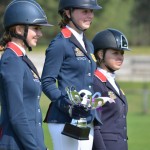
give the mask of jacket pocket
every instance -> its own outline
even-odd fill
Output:
[[[106,140],[117,141],[118,139],[118,134],[106,133],[102,133],[102,136],[104,140]]]

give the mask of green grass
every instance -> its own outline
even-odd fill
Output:
[[[53,149],[52,142],[49,132],[48,128],[47,123],[44,123],[43,121],[43,127],[44,133],[45,143],[48,149],[51,150]],[[49,106],[50,100],[43,94],[42,93],[41,101],[41,103],[40,101],[43,116],[43,120],[45,118],[47,110]]]
[[[129,146],[129,150],[150,150],[150,118],[149,120],[150,116],[150,115],[137,114],[133,114],[129,113],[128,117],[127,121],[128,119],[128,136],[129,138],[128,142]]]
[[[129,150],[149,150],[150,148],[150,83],[148,82],[141,83],[129,82],[120,82],[120,85],[126,94],[127,97],[129,110],[127,119],[128,123],[128,135],[129,139],[128,142],[129,146]]]
[[[129,150],[149,150],[150,148],[150,83],[144,83],[126,82],[119,82],[120,85],[123,90],[127,96],[129,109],[127,118],[128,128],[128,138],[129,138],[128,142],[129,146]],[[51,139],[47,128],[47,124],[43,123],[44,132],[45,138],[45,143],[48,147],[51,150],[53,149]],[[43,114],[43,118],[44,118],[50,101],[48,99],[45,95],[42,95],[41,100],[41,105]],[[148,94],[147,97],[146,110],[145,112],[144,102],[143,100],[145,96],[145,90],[146,92],[147,90],[146,94]]]

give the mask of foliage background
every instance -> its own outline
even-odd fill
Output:
[[[149,45],[150,43],[150,16],[149,18],[150,10],[150,1],[148,0],[97,0],[98,4],[104,7],[100,10],[95,11],[95,17],[92,25],[90,29],[86,31],[87,37],[91,40],[95,33],[106,28],[115,28],[121,30],[127,37],[131,45]],[[54,25],[54,27],[48,28],[44,28],[44,36],[42,42],[41,40],[41,44],[46,44],[58,33],[59,29],[58,24],[61,18],[60,17],[57,12],[58,8],[58,4],[59,0],[37,0],[45,11],[47,16],[50,23]],[[11,0],[0,0],[0,35],[2,35],[3,26],[2,25],[2,20],[5,8],[7,5]]]
[[[150,55],[149,44],[150,46],[150,16],[149,18],[150,10],[150,0],[98,0],[98,2],[104,9],[95,12],[95,16],[94,20],[90,29],[86,31],[87,37],[91,40],[95,34],[97,32],[106,28],[115,28],[120,30],[127,36],[130,45],[134,46],[135,51],[132,51],[131,55],[141,55],[145,54],[146,55]],[[137,82],[138,83],[126,82],[119,82],[122,88],[126,94],[128,100],[129,108],[128,119],[127,117],[128,122],[129,150],[150,150],[150,118],[149,120],[150,114],[150,103],[149,99],[150,95],[150,82],[145,83],[141,83]],[[43,37],[39,44],[47,46],[52,39],[59,31],[58,23],[61,19],[57,12],[58,2],[60,0],[37,0],[45,11],[47,16],[50,23],[54,25],[53,27],[49,28],[43,28]],[[0,36],[2,35],[3,29],[2,20],[5,8],[11,0],[0,0]],[[44,123],[43,125],[45,137],[45,142],[49,149],[52,150],[52,144],[51,139],[48,132],[47,126],[48,125]],[[43,118],[44,118],[50,101],[48,99],[45,95],[42,95],[41,100],[41,105],[43,114]],[[148,100],[146,108],[146,113],[144,107],[143,100],[145,96],[145,90],[147,92]],[[145,84],[147,86],[146,90],[144,88]],[[144,47],[138,47],[144,45]]]

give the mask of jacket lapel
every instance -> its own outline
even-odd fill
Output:
[[[100,82],[105,82],[106,86],[109,90],[114,92],[116,96],[117,95],[123,102],[125,102],[124,99],[124,97],[121,90],[120,89],[119,85],[116,83],[116,84],[118,87],[120,94],[119,94],[107,79],[105,75],[98,70],[95,71],[95,76],[100,80],[102,81]]]
[[[119,90],[119,94],[111,84],[108,80],[106,83],[107,88],[113,91],[115,94],[116,95],[124,102],[124,97],[121,90],[120,91],[120,86],[119,88],[118,84],[116,84]]]
[[[120,95],[118,93],[118,95],[121,99],[122,100],[123,100],[126,104],[125,95],[121,89],[120,88],[118,84],[116,82],[116,84],[118,87]]]
[[[87,40],[84,34],[83,35],[83,39],[85,46],[86,49],[88,54],[90,54],[90,51]]]
[[[68,28],[63,28],[61,31],[61,32],[65,38],[69,38],[70,41],[84,53],[88,58],[88,59],[92,59],[91,58],[89,54],[90,53],[89,48],[87,44],[86,38],[85,40],[85,46],[87,50],[87,53],[85,50],[79,42]]]
[[[81,45],[72,33],[72,37],[71,35],[70,40],[73,44],[74,42],[74,46],[75,44],[86,56],[90,59],[89,55]]]
[[[10,42],[7,44],[7,48],[11,49],[18,57],[22,57],[22,59],[28,66],[37,76],[40,80],[40,78],[38,72],[36,68],[29,58],[28,57],[23,55],[23,53],[18,46],[17,47],[14,43]]]
[[[22,58],[23,60],[28,66],[37,76],[40,80],[40,77],[36,68],[32,62],[27,56],[23,56]]]

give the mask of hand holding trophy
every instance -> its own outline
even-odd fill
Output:
[[[102,95],[98,92],[96,92],[92,97],[92,93],[89,91],[84,89],[78,92],[76,91],[75,87],[68,88],[67,86],[66,91],[67,93],[70,101],[72,105],[69,110],[69,113],[72,118],[73,118],[71,124],[67,123],[66,123],[62,133],[63,134],[70,137],[74,138],[78,140],[88,140],[89,138],[90,129],[87,125],[87,121],[86,118],[90,115],[90,111],[93,109],[96,109],[102,106],[107,102],[111,102],[109,103],[115,102],[114,100],[109,97],[99,97]]]

